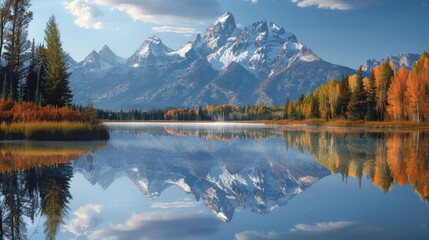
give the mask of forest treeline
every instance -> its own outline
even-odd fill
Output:
[[[114,111],[97,109],[97,118],[104,120],[122,120],[126,121],[141,120],[165,120],[188,121],[234,121],[257,120],[268,120],[281,119],[283,116],[283,107],[255,106],[233,106],[229,104],[222,105],[209,105],[204,107],[200,107],[196,109],[190,108],[176,108],[160,110],[151,110],[147,111],[135,109],[128,111]],[[79,107],[83,110],[84,110],[84,107]]]
[[[405,67],[396,69],[394,63],[388,60],[373,69],[368,77],[363,77],[361,71],[354,75],[350,76],[345,76],[340,80],[333,80],[317,88],[313,93],[306,96],[302,95],[298,100],[294,101],[286,100],[284,114],[284,118],[297,120],[321,118],[328,120],[334,119],[380,121],[400,121],[425,122],[429,121],[429,56],[428,52],[423,52],[420,58],[413,66],[410,72]]]

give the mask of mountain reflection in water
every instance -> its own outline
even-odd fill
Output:
[[[44,228],[45,236],[55,238],[68,212],[68,205],[72,198],[70,188],[74,174],[82,174],[87,181],[106,190],[117,180],[125,175],[150,199],[156,199],[171,186],[175,186],[201,202],[219,219],[225,222],[231,221],[237,209],[247,209],[256,214],[268,214],[277,208],[284,206],[293,198],[301,194],[322,178],[339,173],[345,183],[350,177],[358,179],[358,189],[364,177],[385,192],[394,190],[394,184],[410,185],[423,201],[428,202],[429,196],[429,133],[414,131],[374,131],[321,128],[289,129],[267,128],[261,125],[167,124],[109,124],[112,137],[106,148],[103,143],[51,143],[29,142],[0,142],[0,181],[1,224],[0,239],[28,238],[24,217],[34,221],[40,214],[45,217]]]

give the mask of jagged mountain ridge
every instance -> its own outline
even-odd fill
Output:
[[[374,67],[375,67],[387,60],[392,60],[396,68],[406,67],[410,71],[414,63],[418,60],[419,60],[420,56],[419,54],[403,54],[401,55],[393,56],[387,57],[389,58],[379,60],[373,59],[368,59],[366,63],[362,66],[362,71],[369,74]]]
[[[301,93],[308,94],[321,84],[333,78],[354,73],[354,70],[324,61],[304,45],[297,40],[296,36],[275,23],[264,21],[258,21],[242,29],[237,27],[234,17],[231,13],[226,13],[208,27],[203,35],[197,35],[195,40],[187,43],[177,50],[173,50],[165,45],[159,37],[154,36],[144,41],[140,48],[127,60],[119,58],[106,46],[99,52],[94,51],[81,62],[71,67],[72,71],[71,83],[76,103],[84,104],[91,99],[96,107],[112,109],[183,107],[196,107],[208,104],[223,104],[246,105],[261,104],[282,105],[287,97],[295,100]]]

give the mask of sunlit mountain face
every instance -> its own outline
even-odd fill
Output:
[[[328,239],[338,233],[351,239],[369,236],[401,238],[408,235],[420,240],[427,232],[423,225],[428,223],[427,207],[429,188],[429,133],[416,131],[388,131],[336,128],[281,128],[254,124],[196,123],[147,123],[110,124],[111,140],[106,143],[68,143],[4,142],[0,144],[0,196],[4,234],[26,237],[35,230],[38,236],[53,236],[59,239],[98,239],[113,235],[119,238],[137,237],[144,233],[154,234],[168,226],[173,230],[169,234],[178,234],[174,226],[183,226],[183,239],[244,239],[280,239],[297,235],[318,239]],[[386,214],[397,214],[391,208],[401,201],[405,210],[397,213],[410,220],[406,223],[399,217],[387,222],[379,219]],[[326,238],[317,238],[310,229],[315,229]],[[359,228],[360,236],[350,234]],[[377,229],[376,234],[362,229]],[[362,214],[369,208],[374,214]],[[405,228],[394,228],[400,224]]]
[[[233,14],[227,12],[212,23],[202,35],[197,35],[195,39],[174,50],[165,45],[160,37],[152,36],[145,40],[132,56],[127,59],[120,58],[105,45],[100,51],[92,51],[82,62],[76,63],[70,61],[71,78],[70,82],[74,95],[74,101],[79,104],[85,104],[90,98],[97,107],[107,109],[127,109],[143,107],[149,109],[171,107],[195,107],[216,104],[248,105],[261,104],[282,105],[287,97],[294,100],[301,94],[308,94],[322,84],[334,78],[339,78],[344,74],[352,74],[356,71],[346,67],[330,63],[319,58],[310,48],[299,42],[296,36],[275,23],[267,21],[258,21],[248,26],[238,28]]]

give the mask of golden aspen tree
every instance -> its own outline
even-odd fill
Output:
[[[406,84],[409,74],[407,68],[403,67],[396,72],[394,76],[391,84],[388,91],[388,102],[387,111],[390,117],[394,120],[401,121],[405,120],[405,99]]]

